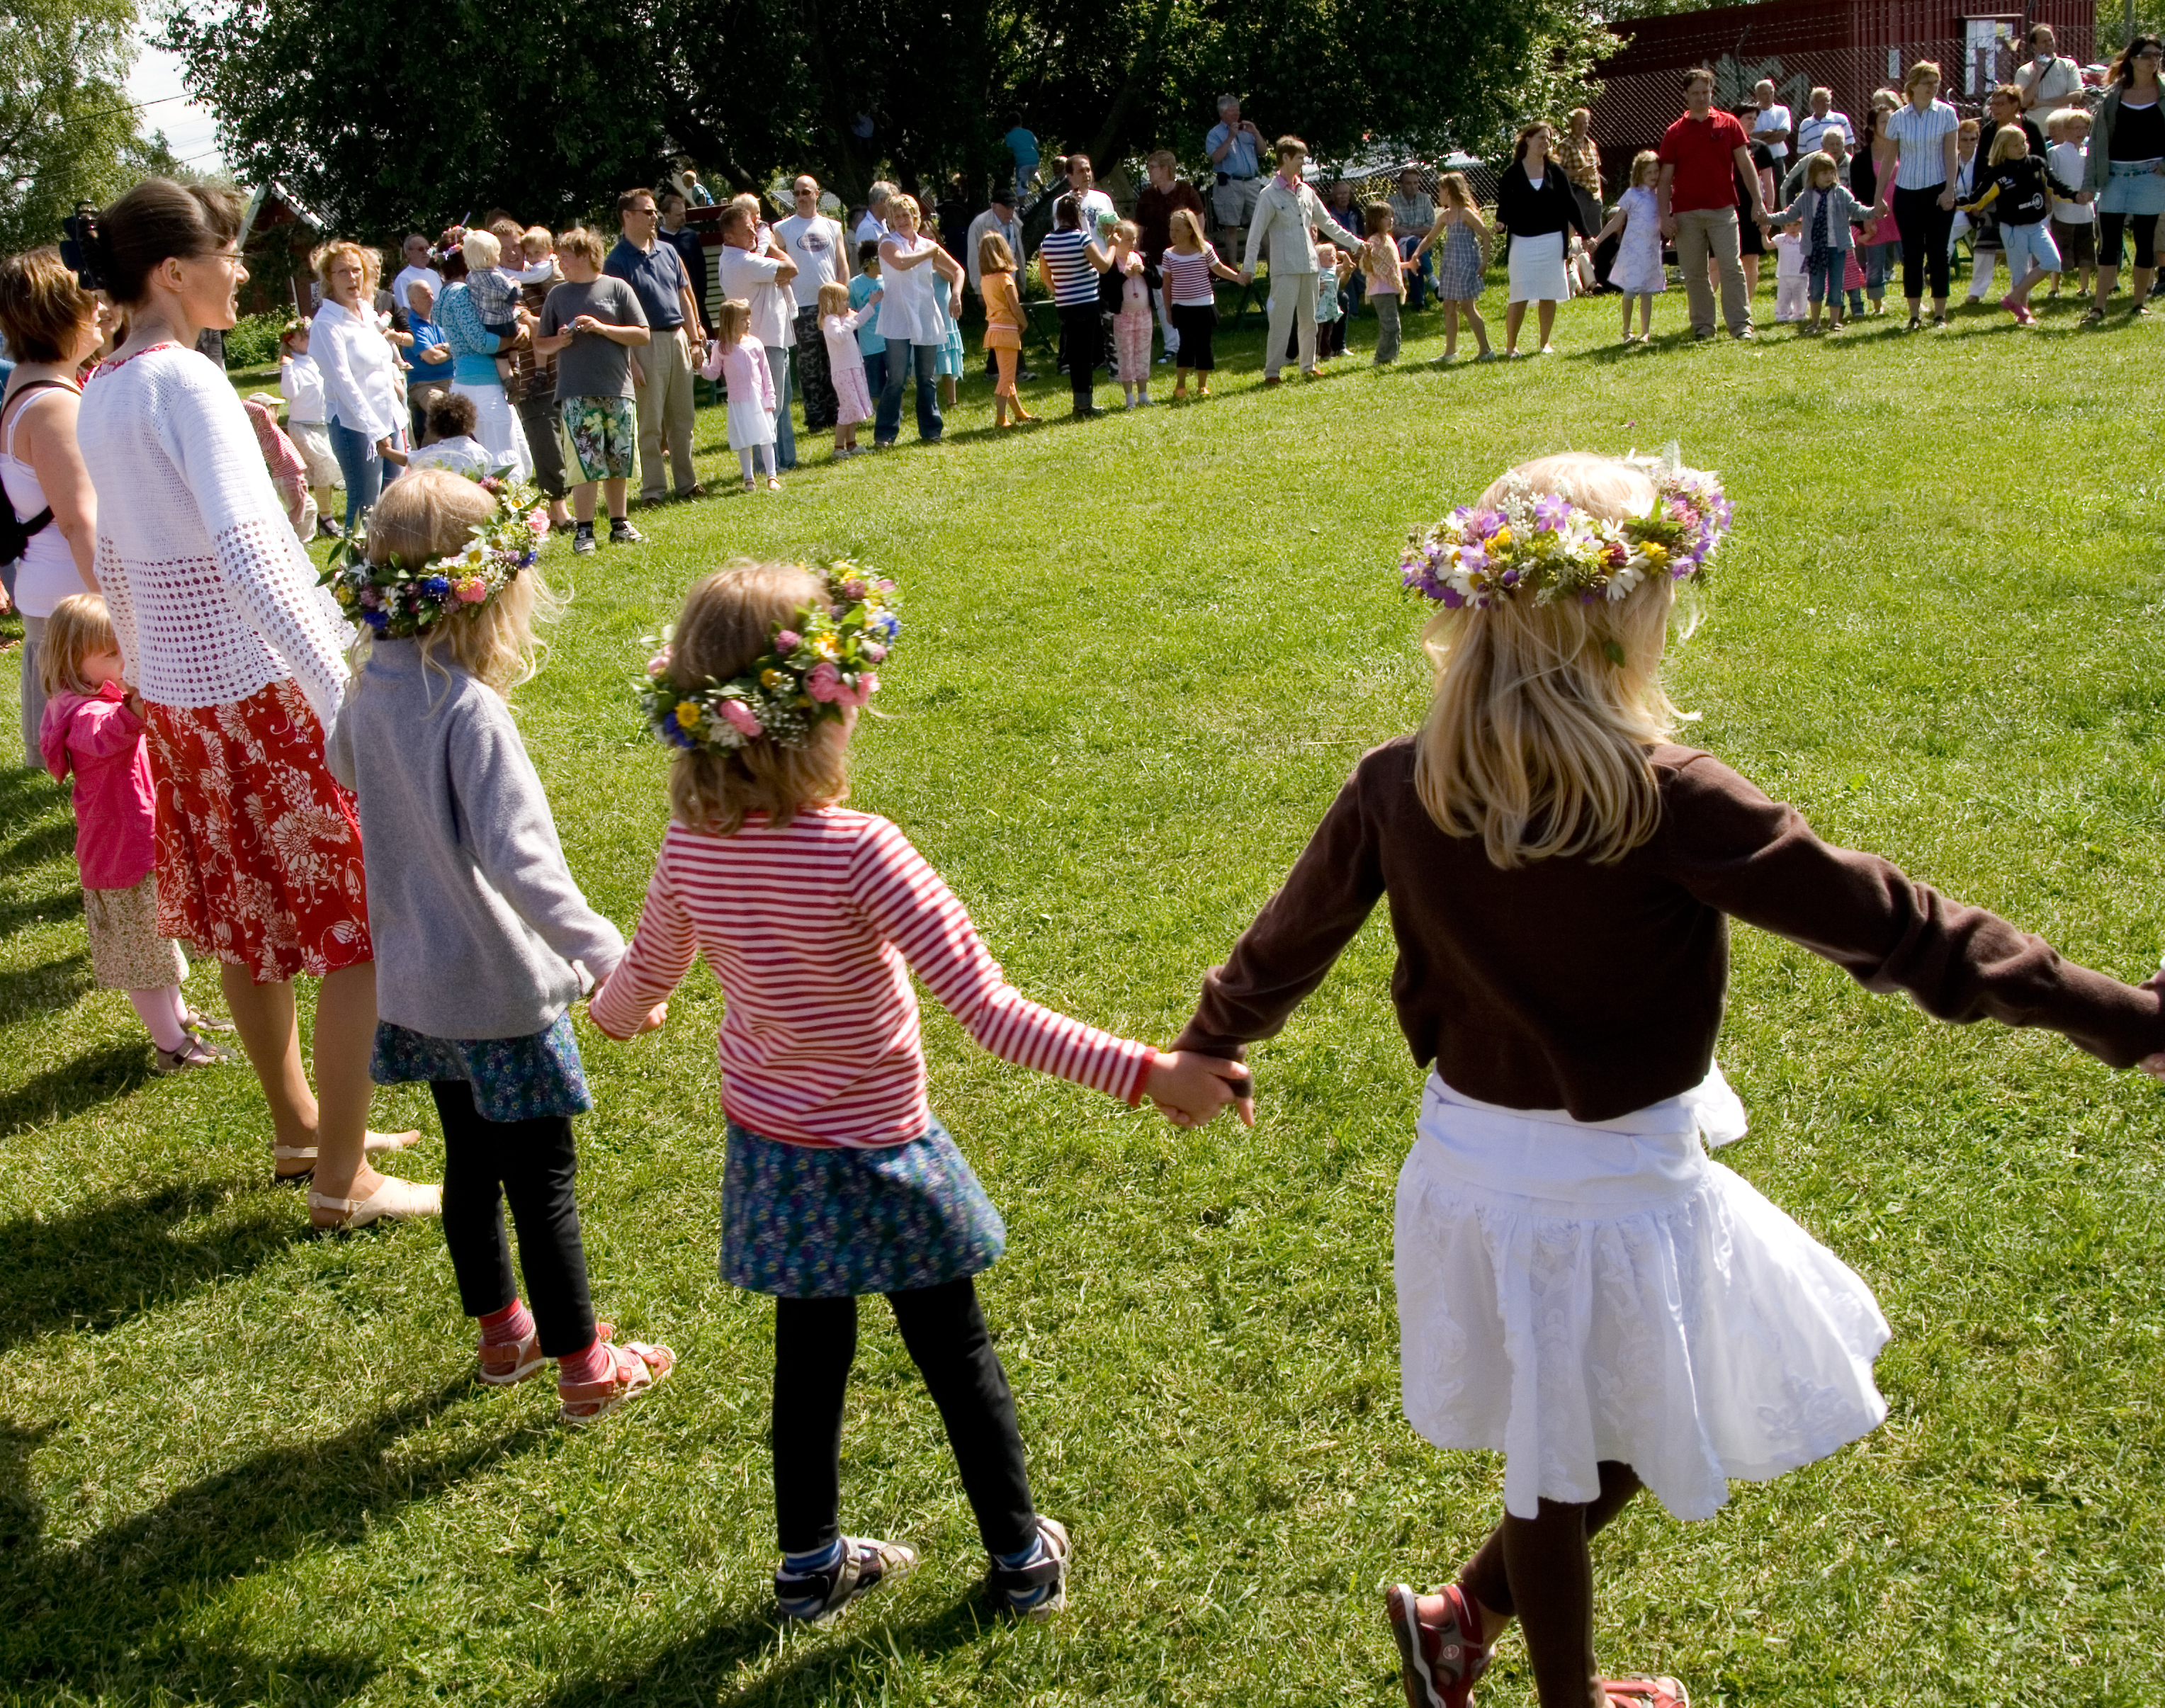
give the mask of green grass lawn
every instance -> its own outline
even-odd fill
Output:
[[[988,1622],[972,1597],[982,1558],[933,1411],[883,1311],[868,1310],[845,1448],[845,1522],[917,1545],[924,1567],[829,1630],[780,1634],[770,1617],[769,1306],[717,1281],[716,989],[695,970],[662,1033],[621,1048],[579,1024],[599,1109],[580,1123],[588,1251],[602,1314],[682,1355],[667,1385],[592,1432],[561,1431],[548,1387],[482,1390],[435,1228],[311,1238],[300,1195],[271,1189],[264,1109],[243,1067],[160,1081],[125,999],[92,989],[66,804],[41,774],[3,772],[0,809],[0,1701],[1393,1704],[1399,1689],[1377,1587],[1445,1577],[1498,1514],[1501,1462],[1431,1450],[1399,1411],[1389,1216],[1420,1086],[1392,1022],[1380,918],[1278,1041],[1259,1050],[1260,1122],[1189,1133],[980,1054],[941,1013],[926,1015],[934,1101],[1007,1214],[1013,1244],[982,1289],[1019,1399],[1041,1505],[1077,1537],[1071,1610],[1043,1626]],[[815,441],[783,493],[641,512],[647,545],[549,565],[577,597],[519,711],[575,871],[596,904],[629,927],[665,819],[665,755],[638,727],[626,683],[687,582],[730,555],[847,551],[885,566],[904,588],[909,637],[857,750],[856,803],[896,819],[949,878],[1021,989],[1109,1027],[1162,1041],[1185,1020],[1199,979],[1272,889],[1362,749],[1412,726],[1425,689],[1394,561],[1403,536],[1531,454],[1681,444],[1726,479],[1740,520],[1672,683],[1701,741],[1843,840],[2047,935],[2073,958],[2139,980],[2159,962],[2165,684],[2154,322],[2078,336],[2064,304],[2033,335],[1991,314],[1915,339],[1878,320],[1833,341],[1680,345],[1672,293],[1655,352],[1620,353],[1611,299],[1566,308],[1555,360],[1438,371],[1439,317],[1414,316],[1406,362],[1370,372],[1371,321],[1325,382],[1260,390],[1256,335],[1233,335],[1212,402],[996,435],[975,376],[941,446],[836,467]],[[1895,1329],[1878,1373],[1893,1413],[1870,1439],[1686,1527],[1641,1502],[1598,1544],[1601,1654],[1610,1669],[1677,1672],[1702,1705],[2148,1705],[2165,1689],[2164,1244],[2157,1089],[2042,1035],[1940,1026],[1785,943],[1741,930],[1722,1058],[1754,1127],[1725,1157],[1868,1278]],[[430,1131],[403,1173],[440,1175],[426,1095],[384,1092],[377,1119]],[[1483,1701],[1531,1702],[1521,1651],[1507,1641]],[[733,482],[720,412],[704,412],[702,470]],[[1065,413],[1049,371],[1033,406]]]

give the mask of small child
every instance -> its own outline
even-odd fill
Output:
[[[745,493],[756,491],[756,465],[765,467],[768,491],[782,490],[775,459],[775,387],[764,348],[751,331],[750,303],[740,298],[724,300],[717,314],[717,337],[703,371],[705,377],[725,382],[729,444],[738,453]]]
[[[486,329],[499,337],[514,335],[518,329],[519,293],[525,284],[550,284],[555,278],[554,258],[545,250],[538,261],[527,256],[526,243],[534,234],[522,235],[519,268],[511,267],[503,252],[503,240],[493,232],[469,231],[462,241],[470,265],[466,283],[475,309]],[[487,250],[493,250],[498,259],[487,260]]]
[[[1609,284],[1621,293],[1622,342],[1650,341],[1653,298],[1667,288],[1657,189],[1662,162],[1657,151],[1644,149],[1633,157],[1628,186],[1620,197],[1617,208],[1591,241],[1593,248],[1620,233],[1621,236],[1609,272]],[[1630,326],[1635,298],[1639,308],[1640,329],[1635,335]]]
[[[849,303],[852,311],[872,304],[874,311],[858,324],[856,335],[868,395],[876,399],[880,396],[884,384],[886,341],[880,329],[877,303],[873,299],[882,293],[878,240],[865,240],[857,245],[857,274],[849,282]]]
[[[70,779],[76,827],[76,852],[82,888],[94,982],[98,988],[124,990],[154,1042],[153,1071],[163,1076],[213,1064],[225,1057],[198,1029],[231,1030],[191,1013],[181,988],[188,969],[180,946],[159,930],[155,888],[155,809],[140,709],[122,683],[123,662],[104,603],[95,594],[78,593],[60,600],[49,618],[36,662],[46,701],[37,741],[46,767],[56,779]]]
[[[1374,308],[1378,324],[1374,362],[1379,366],[1396,362],[1402,345],[1401,310],[1404,288],[1404,262],[1394,232],[1394,214],[1387,202],[1371,203],[1363,211],[1365,241],[1360,262],[1367,299]]]
[[[1769,223],[1795,226],[1804,264],[1809,303],[1809,320],[1803,331],[1817,333],[1823,303],[1835,331],[1843,327],[1842,301],[1846,268],[1853,262],[1854,228],[1866,224],[1878,210],[1866,210],[1841,181],[1838,165],[1829,154],[1820,150],[1806,158],[1805,187],[1787,208],[1768,211]]]
[[[956,406],[958,387],[966,358],[960,323],[961,283],[951,282],[937,278],[930,290],[930,302],[940,333],[934,366],[943,409],[951,411]]]
[[[1831,959],[1870,990],[1906,989],[1930,1015],[2054,1029],[2110,1065],[2165,1075],[2165,974],[2136,988],[2062,960],[2044,941],[1941,895],[1876,857],[1822,844],[1800,817],[1707,753],[1678,746],[1659,669],[1679,583],[1702,569],[1730,520],[1714,475],[1567,453],[1520,466],[1414,541],[1396,577],[1439,604],[1423,634],[1435,683],[1422,727],[1363,757],[1284,883],[1216,971],[1177,1047],[1224,1056],[1276,1034],[1384,899],[1400,951],[1391,991],[1401,1029],[1428,1073],[1417,1133],[1397,1181],[1394,1250],[1404,1410],[1416,1431],[1442,1448],[1503,1450],[1504,1517],[1449,1587],[1424,1596],[1399,1584],[1385,1595],[1410,1708],[1460,1708],[1514,1617],[1546,1708],[1683,1708],[1678,1680],[1596,1676],[1590,1541],[1644,1487],[1679,1519],[1708,1520],[1729,1500],[1730,1479],[1765,1480],[1829,1456],[1884,1419],[1872,1366],[1890,1330],[1865,1282],[1705,1149],[1744,1136],[1745,1110],[1715,1063],[1733,915]]]
[[[996,426],[1002,427],[1037,419],[1022,408],[1015,386],[1026,318],[1016,282],[1017,265],[1011,248],[1003,234],[988,230],[979,240],[977,260],[986,324],[983,343],[998,366],[994,395]]]
[[[1214,336],[1217,317],[1213,276],[1238,283],[1241,278],[1238,270],[1225,264],[1204,239],[1200,218],[1191,209],[1176,207],[1169,218],[1170,245],[1161,256],[1160,267],[1168,319],[1178,335],[1174,403],[1185,400],[1189,372],[1198,374],[1198,398],[1209,396],[1209,376],[1214,370]]]
[[[1483,285],[1490,228],[1483,219],[1470,184],[1462,171],[1442,173],[1438,182],[1439,200],[1435,223],[1409,258],[1415,261],[1441,241],[1441,248],[1436,270],[1436,291],[1445,309],[1446,346],[1438,363],[1449,363],[1456,358],[1460,315],[1463,314],[1478,341],[1479,361],[1496,359],[1477,303]]]
[[[2078,295],[2087,299],[2093,293],[2096,258],[2096,213],[2087,191],[2074,198],[2052,195],[2051,232],[2062,266],[2054,272],[2050,294],[2058,296],[2062,271],[2078,274]],[[2084,182],[2091,116],[2082,109],[2067,108],[2052,113],[2045,129],[2052,140],[2046,155],[2052,171],[2065,183],[2080,185]]]
[[[1354,255],[1320,237],[1314,247],[1317,267],[1314,317],[1317,325],[1317,359],[1319,365],[1346,353],[1346,306],[1343,298],[1343,283],[1354,270]],[[1288,355],[1297,357],[1297,337],[1289,345]]]
[[[1030,1002],[1007,983],[954,894],[893,824],[847,809],[849,741],[898,635],[891,583],[847,561],[815,567],[768,562],[732,566],[696,583],[667,642],[651,662],[643,705],[656,736],[677,751],[669,780],[672,812],[632,946],[588,1010],[597,1026],[618,1039],[661,1022],[668,996],[701,955],[725,998],[719,1043],[726,1131],[721,1271],[734,1286],[777,1297],[772,1444],[781,1561],[774,1590],[783,1618],[819,1621],[916,1563],[909,1547],[844,1534],[839,1521],[839,1452],[860,1294],[887,1294],[909,1352],[939,1405],[990,1562],[986,1588],[1000,1610],[1033,1616],[1061,1606],[1071,1546],[1065,1529],[1035,1509],[1012,1394],[981,1310],[973,1279],[1001,1256],[1006,1229],[967,1162],[930,1109],[913,971],[978,1041],[998,1055],[1128,1100],[1150,1097],[1179,1124],[1200,1123],[1236,1095],[1242,1070],[1120,1039]]]
[[[457,392],[440,393],[429,399],[424,415],[429,437],[422,446],[407,455],[407,473],[431,467],[477,478],[501,472],[500,461],[475,435],[478,410],[471,398]]]
[[[1112,227],[1110,249],[1112,265],[1107,274],[1108,287],[1117,293],[1119,305],[1113,317],[1113,342],[1116,372],[1129,408],[1148,405],[1152,329],[1146,262],[1136,247],[1140,229],[1135,221],[1123,219]]]
[[[305,546],[316,536],[319,512],[311,491],[308,466],[298,448],[279,426],[277,416],[281,399],[261,392],[245,399],[244,403],[267,469],[297,538]]]
[[[1802,250],[1802,239],[1797,229],[1786,227],[1773,238],[1777,256],[1775,318],[1778,323],[1799,323],[1806,319],[1808,297],[1806,269]]]
[[[882,293],[877,287],[868,294],[863,307],[852,308],[851,287],[835,280],[820,285],[817,299],[817,313],[829,366],[830,378],[837,402],[833,456],[837,459],[860,454],[856,437],[857,426],[875,414],[856,332],[876,314]]]
[[[376,967],[377,1025],[370,1075],[377,1083],[427,1083],[442,1124],[445,1151],[441,1220],[463,1310],[480,1323],[479,1379],[488,1386],[515,1384],[556,1359],[561,1419],[588,1423],[666,1377],[676,1363],[670,1348],[636,1342],[611,1346],[612,1328],[594,1321],[576,1199],[572,1116],[593,1108],[567,1009],[622,957],[621,935],[588,906],[566,867],[549,807],[504,696],[535,669],[535,620],[555,609],[535,563],[547,519],[529,488],[487,487],[440,469],[422,469],[389,484],[366,524],[366,552],[343,564],[331,589],[361,633],[356,673],[325,744],[329,770],[357,798]],[[519,1299],[501,1215],[508,1202],[532,1310]],[[478,532],[485,557],[477,568],[466,556]]]
[[[287,407],[287,432],[303,457],[318,515],[314,537],[338,537],[342,530],[329,519],[332,488],[343,487],[343,478],[328,437],[324,384],[321,370],[309,353],[309,323],[301,319],[287,321],[281,331],[280,393]]]
[[[1987,164],[1973,181],[1988,186],[1967,210],[1975,214],[1991,206],[1999,230],[2001,248],[2006,256],[2011,286],[1999,304],[2011,313],[2019,325],[2035,325],[2036,316],[2027,305],[2028,293],[2048,273],[2057,273],[2061,266],[2048,215],[2052,197],[2073,198],[2082,192],[2052,171],[2046,159],[2030,154],[2026,135],[2019,124],[2006,124],[1994,133]]]

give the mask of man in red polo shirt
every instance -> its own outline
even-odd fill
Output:
[[[1740,180],[1748,187],[1752,219],[1764,227],[1767,218],[1747,135],[1737,119],[1713,108],[1714,75],[1704,68],[1695,68],[1684,74],[1687,113],[1668,128],[1661,144],[1657,198],[1662,236],[1674,242],[1687,293],[1694,337],[1703,340],[1714,335],[1715,304],[1709,281],[1709,256],[1720,267],[1722,316],[1733,335],[1747,340],[1755,335],[1740,257],[1740,226],[1736,185]]]

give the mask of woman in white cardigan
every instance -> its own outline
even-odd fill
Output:
[[[130,337],[86,386],[77,438],[99,498],[95,567],[147,728],[155,804],[159,925],[219,962],[223,991],[272,1114],[278,1178],[312,1181],[310,1214],[318,1226],[359,1226],[387,1216],[437,1213],[438,1190],[377,1174],[365,1152],[403,1147],[417,1136],[366,1133],[376,1003],[360,839],[350,802],[325,768],[323,738],[345,689],[348,631],[288,525],[241,404],[222,372],[193,350],[201,330],[234,325],[237,288],[248,277],[238,256],[239,209],[227,192],[151,178],[97,216],[86,256],[130,323]],[[300,1047],[292,979],[303,972],[321,978],[313,1035],[317,1091],[311,1090]]]
[[[345,525],[350,534],[357,518],[374,505],[385,479],[385,458],[394,452],[403,409],[398,393],[396,356],[364,292],[367,266],[359,245],[340,240],[320,250],[314,261],[324,298],[312,321],[309,352],[323,374],[329,437],[345,481],[347,499]]]

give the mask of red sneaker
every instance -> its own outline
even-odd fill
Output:
[[[1409,1708],[1467,1708],[1472,1687],[1488,1666],[1491,1651],[1478,1642],[1479,1621],[1469,1597],[1455,1584],[1432,1595],[1416,1596],[1408,1585],[1396,1584],[1386,1592],[1387,1610],[1401,1658],[1401,1675]]]

